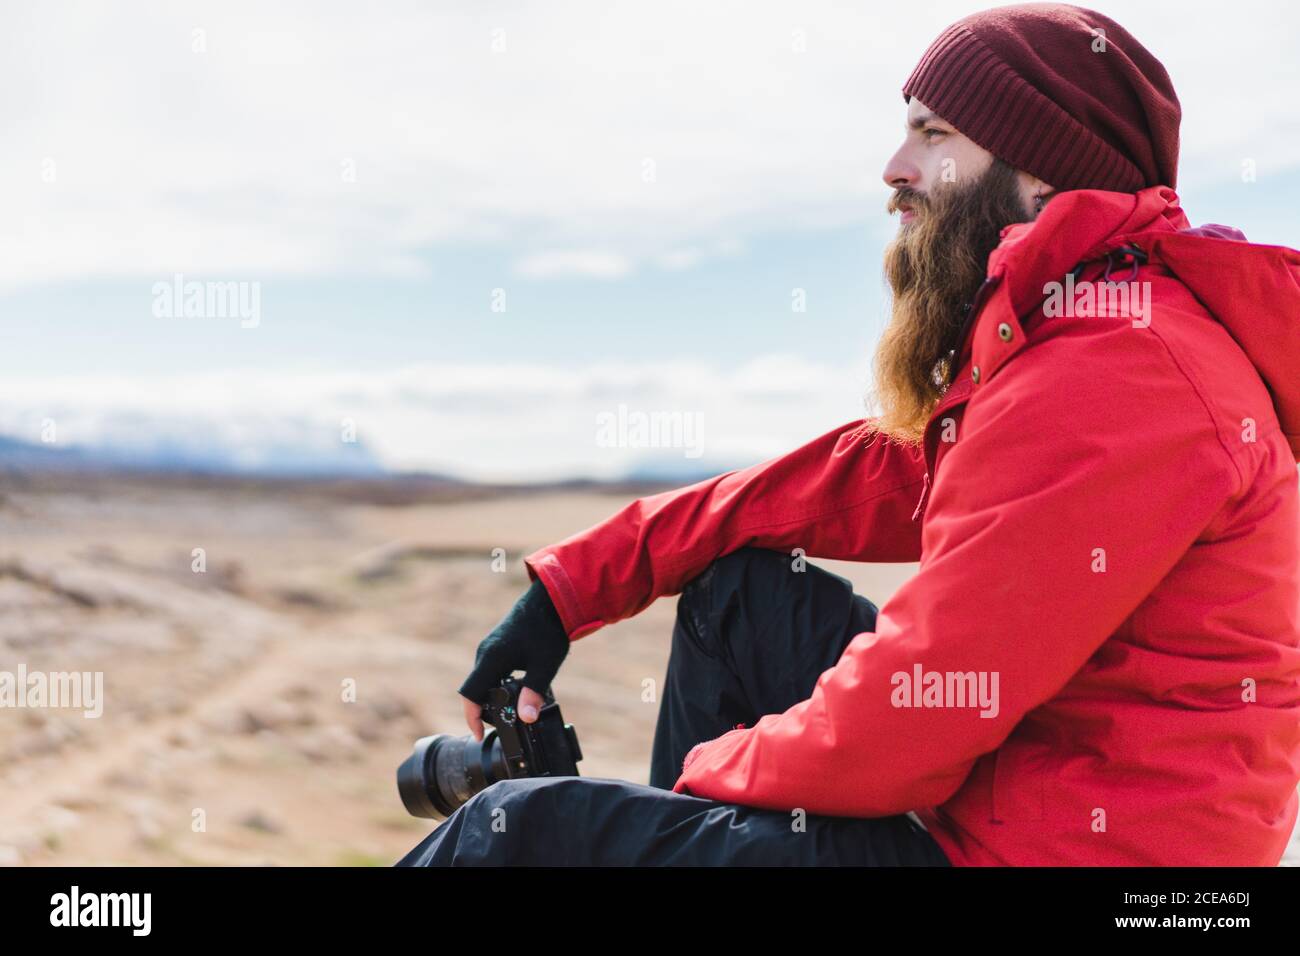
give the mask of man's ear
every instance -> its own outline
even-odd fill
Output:
[[[1032,216],[1036,218],[1042,211],[1055,193],[1054,188],[1044,181],[1022,170],[1019,173],[1023,198],[1025,199],[1027,208],[1032,209]]]
[[[1032,188],[1033,195],[1040,197],[1044,203],[1050,200],[1056,193],[1055,187],[1036,177],[1029,176],[1030,184]]]

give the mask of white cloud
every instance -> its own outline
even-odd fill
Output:
[[[883,216],[879,171],[896,144],[904,112],[898,87],[935,33],[981,3],[941,2],[902,12],[825,0],[794,2],[608,4],[594,0],[530,5],[316,2],[236,3],[32,3],[9,6],[0,41],[0,115],[8,136],[0,165],[0,286],[75,278],[185,274],[238,279],[278,275],[413,275],[434,243],[503,242],[544,274],[619,274],[647,263],[687,268],[720,238],[874,221]],[[1170,67],[1184,105],[1184,181],[1236,175],[1242,157],[1254,157],[1266,175],[1300,159],[1300,127],[1276,120],[1277,99],[1258,92],[1300,87],[1294,48],[1300,12],[1280,0],[1191,15],[1186,3],[1093,3],[1131,27]],[[567,260],[555,250],[603,250]],[[796,30],[805,35],[806,53],[793,49]]]
[[[517,274],[531,278],[551,278],[569,276],[581,276],[604,279],[621,277],[629,272],[630,264],[625,257],[614,253],[597,250],[575,250],[546,252],[525,256],[516,266]]]

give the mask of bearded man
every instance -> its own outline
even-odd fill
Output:
[[[944,30],[905,82],[906,137],[883,171],[901,226],[885,257],[894,310],[875,360],[877,414],[844,424],[786,455],[670,492],[642,497],[595,527],[526,556],[531,588],[480,647],[474,670],[460,688],[472,733],[482,738],[479,704],[490,687],[516,669],[525,671],[521,714],[531,720],[571,643],[666,596],[681,593],[647,786],[597,777],[507,779],[477,792],[401,862],[407,865],[498,863],[626,863],[936,865],[1277,865],[1296,821],[1300,758],[1300,252],[1253,244],[1226,226],[1191,228],[1175,194],[1180,106],[1163,65],[1116,21],[1066,4],[1026,4],[975,13]],[[804,558],[919,563],[919,571],[880,608]]]

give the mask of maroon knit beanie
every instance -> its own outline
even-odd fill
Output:
[[[1024,3],[975,13],[952,24],[933,42],[901,89],[907,103],[913,95],[963,134],[999,158],[1061,190],[1088,188],[1130,192],[1157,185],[1176,186],[1181,107],[1164,66],[1118,23],[1101,14],[1065,3]]]

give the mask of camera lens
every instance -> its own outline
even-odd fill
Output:
[[[482,789],[508,776],[501,746],[495,729],[486,734],[480,743],[471,735],[458,737],[442,734],[422,738],[416,742],[413,752],[397,770],[399,794],[406,809],[413,816],[434,819],[445,819]]]

